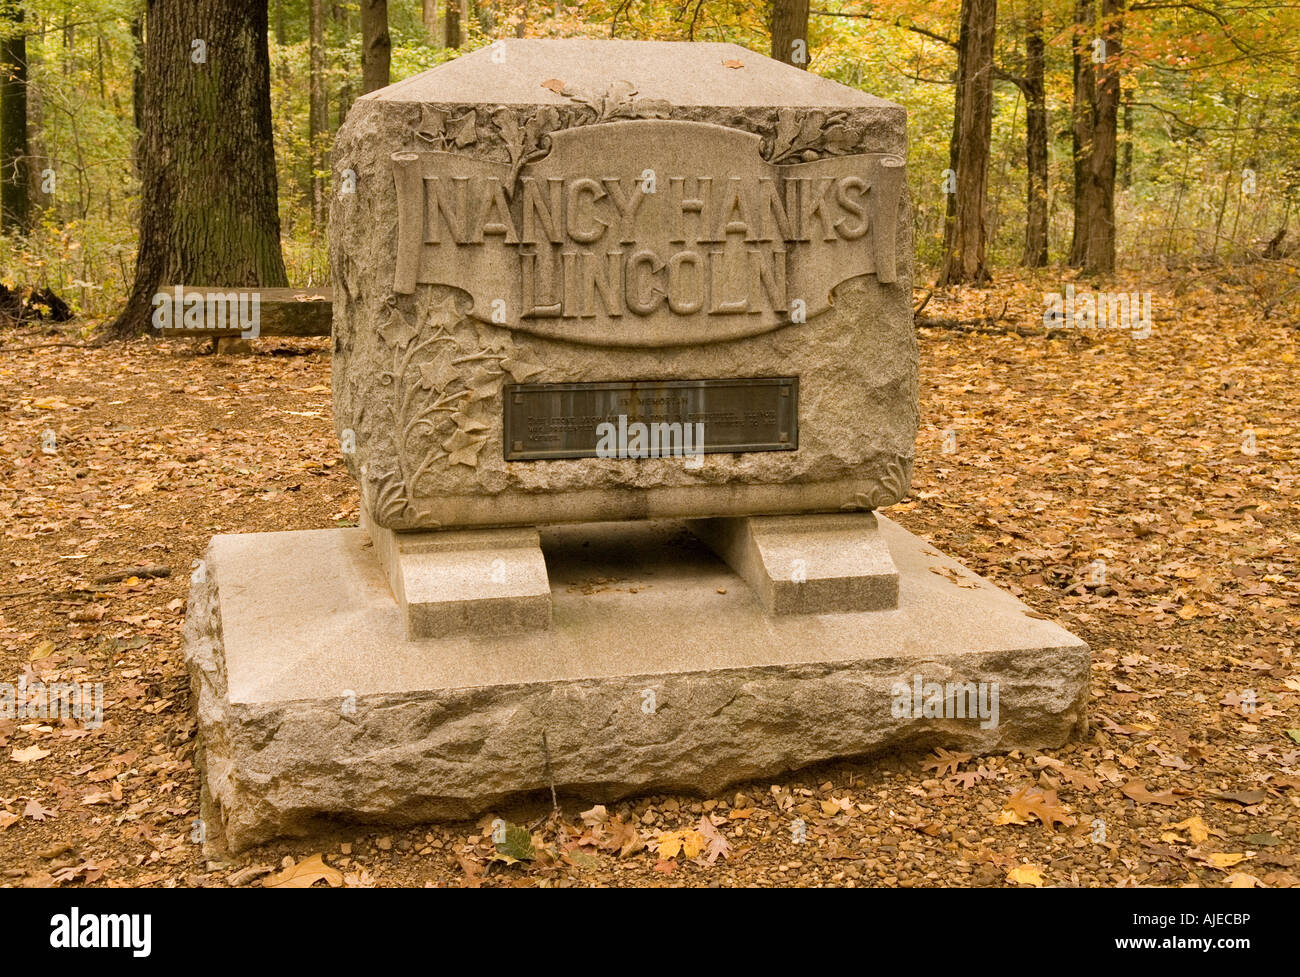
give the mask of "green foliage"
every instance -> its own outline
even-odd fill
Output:
[[[1121,125],[1118,209],[1120,257],[1131,263],[1206,257],[1235,260],[1290,223],[1300,201],[1300,79],[1294,47],[1300,34],[1300,11],[1252,0],[1233,5],[1226,26],[1205,11],[1228,7],[1151,5],[1126,13],[1121,72],[1128,124]],[[138,192],[134,161],[133,76],[137,58],[132,30],[144,0],[27,0],[33,225],[26,237],[0,240],[0,279],[9,285],[50,286],[88,314],[108,315],[121,303],[134,271]],[[941,184],[948,165],[955,63],[958,4],[936,0],[828,0],[809,21],[810,70],[904,105],[909,111],[911,192],[916,211],[916,248],[923,263],[939,260],[946,200]],[[325,228],[312,226],[312,190],[314,158],[327,157],[333,136],[361,87],[359,2],[323,2],[328,128],[314,154],[309,135],[309,0],[269,0],[272,105],[284,255],[291,283],[321,284],[329,277]],[[389,0],[394,82],[499,38],[526,35],[729,41],[766,53],[766,5],[742,0],[602,0],[557,5],[488,0],[473,4],[463,51],[441,49],[422,20],[421,0]],[[994,125],[987,203],[992,265],[1016,263],[1022,250],[1025,218],[1025,99],[1007,76],[1023,72],[1026,0],[1006,0],[999,7]],[[1071,50],[1075,32],[1072,0],[1043,0],[1050,144],[1049,209],[1051,256],[1060,261],[1069,249],[1072,211]],[[41,192],[42,173],[53,170],[55,193]],[[827,16],[826,11],[870,16]]]

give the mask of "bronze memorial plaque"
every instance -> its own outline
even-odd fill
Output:
[[[506,461],[604,457],[619,458],[691,457],[707,453],[795,450],[798,445],[798,379],[793,377],[572,383],[507,384],[504,391],[504,445]]]

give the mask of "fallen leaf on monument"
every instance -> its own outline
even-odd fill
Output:
[[[294,865],[289,866],[264,880],[263,886],[267,888],[309,888],[322,880],[330,887],[340,887],[344,885],[344,877],[342,873],[325,863],[322,854],[318,853]]]

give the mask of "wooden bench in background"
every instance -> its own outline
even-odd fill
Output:
[[[306,337],[329,336],[331,331],[333,286],[312,289],[290,288],[266,288],[219,286],[198,286],[184,285],[183,290],[187,292],[256,292],[260,297],[260,322],[259,337]],[[225,353],[251,352],[251,347],[237,329],[223,330],[168,328],[160,331],[163,337],[212,340],[214,352]]]

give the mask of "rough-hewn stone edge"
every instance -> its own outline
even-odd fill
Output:
[[[196,719],[196,741],[195,764],[200,773],[200,820],[205,851],[225,850],[226,842],[219,808],[214,797],[213,786],[219,796],[223,791],[222,785],[230,778],[230,744],[225,734],[227,683],[219,594],[213,557],[215,548],[210,543],[197,572],[191,576],[184,628],[183,651],[191,688],[191,707]]]
[[[186,657],[197,698],[206,851],[237,851],[284,836],[308,836],[339,822],[395,826],[470,817],[547,787],[539,736],[547,729],[556,784],[565,794],[601,802],[661,790],[708,794],[733,783],[776,775],[835,758],[945,746],[978,754],[1054,747],[1085,731],[1089,654],[1085,644],[928,658],[901,657],[478,688],[358,696],[354,715],[344,716],[339,698],[261,704],[227,702],[216,569],[209,559],[206,578],[194,584],[186,626]],[[1001,722],[993,731],[963,720],[894,720],[890,715],[889,685],[918,672],[928,677],[1000,682]],[[643,688],[657,689],[654,739],[646,741],[640,707]],[[420,790],[420,779],[440,784],[439,790]]]

